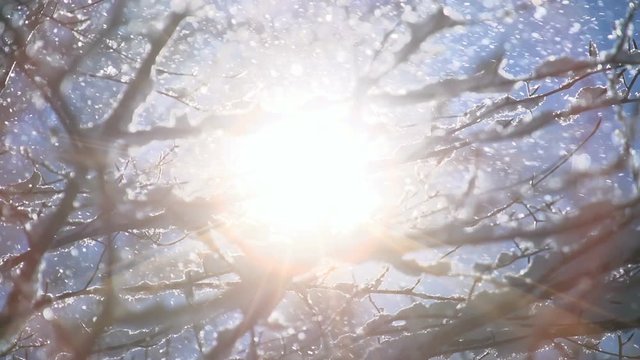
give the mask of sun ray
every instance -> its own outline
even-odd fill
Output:
[[[241,212],[246,220],[268,228],[271,239],[291,241],[301,238],[332,238],[349,232],[371,220],[382,205],[381,190],[367,167],[380,153],[380,147],[350,117],[349,104],[332,103],[312,106],[301,106],[281,112],[274,113],[271,120],[258,132],[237,139],[231,146],[229,162],[233,177],[244,199]]]

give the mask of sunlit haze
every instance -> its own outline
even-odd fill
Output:
[[[298,233],[320,232],[341,233],[351,230],[371,219],[380,202],[379,189],[375,186],[366,169],[368,164],[380,151],[365,132],[360,130],[350,117],[347,106],[329,105],[325,106],[303,106],[276,113],[264,128],[258,132],[239,139],[235,145],[234,168],[236,182],[246,198],[243,209],[247,218],[267,226],[277,235],[289,236]]]

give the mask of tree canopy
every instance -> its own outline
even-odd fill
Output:
[[[201,359],[342,359],[639,358],[636,330],[640,325],[640,239],[640,160],[636,119],[640,118],[640,51],[635,40],[638,1],[554,0],[413,1],[7,0],[0,3],[0,353],[7,359],[162,358]]]

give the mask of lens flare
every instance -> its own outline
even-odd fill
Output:
[[[275,115],[275,120],[259,132],[240,139],[235,152],[234,166],[237,174],[236,179],[238,185],[247,196],[243,209],[247,218],[267,225],[272,231],[282,235],[317,231],[336,233],[349,231],[371,218],[381,200],[375,185],[367,171],[367,164],[377,155],[374,146],[367,138],[366,134],[349,122],[349,110],[342,106],[315,106]]]

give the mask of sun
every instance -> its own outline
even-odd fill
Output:
[[[381,203],[380,191],[368,170],[368,165],[377,156],[379,144],[371,141],[366,132],[362,131],[350,116],[349,105],[324,103],[319,105],[305,105],[274,112],[260,131],[243,137],[235,145],[233,162],[235,181],[245,197],[242,206],[243,215],[250,220],[267,226],[272,234],[285,237],[311,233],[338,234],[346,233],[371,220]]]

